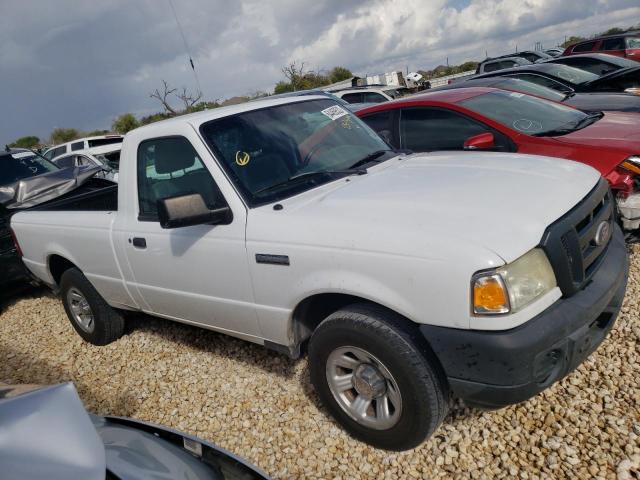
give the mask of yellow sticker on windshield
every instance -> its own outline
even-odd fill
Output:
[[[349,131],[352,127],[352,121],[350,116],[343,116],[341,122],[341,126],[346,129],[349,129]]]
[[[238,166],[245,166],[249,163],[250,159],[250,157],[249,153],[242,151],[236,151],[235,161]]]

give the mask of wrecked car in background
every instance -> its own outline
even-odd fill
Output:
[[[29,280],[28,273],[21,261],[10,232],[9,221],[12,215],[18,211],[58,199],[59,200],[73,198],[76,202],[82,200],[82,195],[94,189],[115,185],[111,181],[93,177],[103,169],[95,167],[60,168],[53,163],[29,150],[21,149],[6,149],[0,153],[0,271],[4,273],[0,277],[0,288]]]

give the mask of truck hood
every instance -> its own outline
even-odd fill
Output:
[[[362,249],[422,257],[441,258],[459,249],[475,246],[489,250],[509,263],[539,243],[546,228],[573,207],[593,189],[601,176],[595,169],[576,162],[531,155],[460,152],[438,152],[396,157],[369,169],[369,174],[343,179],[280,202],[285,207],[282,215],[268,207],[259,208],[269,217],[262,226],[255,222],[262,237],[251,240],[279,242],[281,229],[291,232],[297,243],[344,248]]]

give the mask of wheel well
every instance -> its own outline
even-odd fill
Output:
[[[344,306],[355,303],[371,302],[361,297],[350,295],[334,293],[315,294],[305,299],[298,304],[294,311],[293,318],[296,343],[299,344],[309,338],[317,326],[327,317]]]
[[[62,274],[67,270],[71,268],[77,268],[74,264],[65,258],[61,256],[57,255],[52,255],[49,259],[49,270],[54,280],[56,285],[59,285]]]

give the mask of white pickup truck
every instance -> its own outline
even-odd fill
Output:
[[[329,411],[354,436],[382,448],[399,450],[415,447],[434,431],[446,415],[451,395],[462,398],[472,405],[494,408],[526,400],[573,370],[602,342],[618,315],[626,285],[628,262],[622,233],[614,221],[613,202],[606,182],[590,167],[564,160],[514,154],[455,152],[416,155],[394,152],[362,122],[331,99],[319,95],[264,100],[192,114],[139,128],[126,135],[121,156],[119,185],[16,214],[10,222],[25,264],[37,278],[59,291],[72,325],[85,340],[101,346],[123,335],[123,310],[134,310],[230,334],[296,357],[308,350],[312,384]]]

